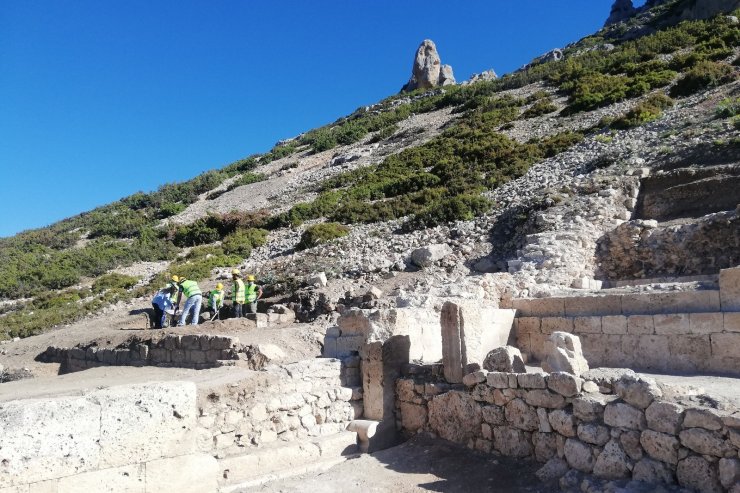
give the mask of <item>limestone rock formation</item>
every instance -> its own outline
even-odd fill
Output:
[[[473,74],[467,81],[462,82],[462,85],[465,85],[483,81],[488,81],[497,79],[498,77],[496,73],[493,69],[489,69],[480,73]]]
[[[408,83],[402,87],[402,92],[409,92],[418,89],[426,89],[439,86],[451,85],[456,83],[453,73],[452,67],[448,65],[442,65],[436,46],[433,41],[428,39],[423,41],[417,50],[412,69],[412,75]]]
[[[612,5],[610,14],[604,25],[607,26],[621,22],[633,16],[637,11],[633,4],[632,0],[615,0],[614,4]]]

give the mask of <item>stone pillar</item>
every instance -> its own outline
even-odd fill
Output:
[[[409,363],[410,340],[408,336],[394,336],[384,342],[373,342],[364,345],[360,351],[362,372],[363,390],[364,419],[379,421],[377,432],[370,440],[369,451],[372,452],[396,445],[399,440],[395,424],[395,381],[401,377],[401,370],[404,365]]]
[[[458,305],[449,301],[444,303],[441,314],[442,353],[443,357],[443,370],[446,381],[450,383],[462,383],[465,366],[467,366],[466,357],[463,341],[463,321],[462,314]]]

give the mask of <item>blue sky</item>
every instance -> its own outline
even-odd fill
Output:
[[[158,0],[7,0],[0,5],[0,170],[4,179],[0,199],[0,237],[44,225],[140,191],[152,191],[165,182],[181,181],[256,152],[268,151],[276,141],[326,123],[397,92],[408,79],[415,50],[424,37],[435,40],[443,62],[452,65],[458,81],[492,67],[500,74],[514,70],[536,56],[596,31],[607,17],[612,0],[570,0],[566,3],[547,0],[392,1],[314,0],[310,1]]]

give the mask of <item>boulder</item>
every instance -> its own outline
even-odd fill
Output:
[[[553,457],[547,461],[543,467],[542,467],[535,473],[538,479],[543,482],[549,482],[558,479],[567,473],[569,469],[568,464],[565,460],[557,457]]]
[[[719,478],[721,483],[725,488],[729,489],[735,485],[740,484],[740,461],[736,458],[723,458],[719,460]]]
[[[549,423],[554,431],[566,437],[575,437],[577,433],[576,427],[577,421],[571,413],[565,410],[555,410],[549,413]]]
[[[532,407],[528,406],[522,399],[514,399],[505,406],[505,416],[507,421],[514,427],[526,431],[535,431],[539,429],[539,419],[536,410]]]
[[[503,346],[491,350],[486,356],[483,363],[483,368],[489,371],[513,373],[526,373],[526,368],[519,349],[511,346]]]
[[[246,355],[249,368],[253,370],[262,370],[268,363],[279,362],[285,358],[285,354],[278,346],[271,344],[260,344],[258,345],[251,346],[246,350]]]
[[[582,423],[578,425],[577,434],[579,439],[583,442],[599,446],[602,446],[608,442],[610,438],[610,432],[607,427],[590,423]]]
[[[306,284],[317,287],[325,287],[328,282],[325,272],[320,272],[310,275],[306,280]]]
[[[579,471],[588,473],[592,472],[594,465],[594,460],[591,447],[575,439],[570,438],[565,441],[564,451],[565,457],[570,467]]]
[[[413,264],[419,267],[427,267],[451,254],[452,250],[450,246],[446,244],[433,244],[414,250],[411,254],[411,260]]]
[[[545,343],[544,351],[545,355],[545,360],[542,364],[543,371],[552,372],[566,372],[574,375],[578,377],[589,369],[587,360],[584,358],[579,337],[566,332],[553,332]]]
[[[412,74],[410,79],[407,84],[403,86],[402,92],[409,92],[418,89],[427,89],[444,85],[455,84],[455,81],[452,69],[449,65],[442,65],[440,57],[435,44],[432,40],[426,39],[420,45],[417,50],[412,67]]]
[[[715,468],[706,460],[699,456],[690,456],[678,462],[677,471],[677,476],[679,484],[684,487],[703,493],[718,493],[723,491],[718,479],[718,474]]]
[[[569,373],[561,372],[556,372],[550,374],[547,378],[547,382],[548,388],[566,397],[572,397],[576,395],[580,392],[583,381],[582,379]]]
[[[719,433],[699,428],[689,428],[680,432],[679,437],[682,445],[700,454],[718,457],[722,457],[732,452],[732,448],[723,438]]]
[[[645,430],[641,435],[640,442],[646,453],[651,457],[666,463],[675,465],[678,461],[678,452],[680,444],[676,437],[662,433],[649,430]]]
[[[648,427],[655,431],[676,435],[680,430],[683,417],[683,408],[679,405],[674,403],[661,401],[655,401],[646,409],[645,414]]]
[[[610,426],[635,430],[644,430],[647,426],[644,414],[642,411],[622,402],[615,402],[607,405],[604,412],[604,423]]]
[[[459,443],[465,443],[471,438],[475,437],[480,431],[482,420],[481,406],[468,394],[462,392],[452,391],[434,397],[429,404],[429,427],[442,438]]]
[[[653,484],[660,483],[673,484],[675,481],[673,473],[667,464],[648,458],[644,458],[635,464],[633,471],[633,479]]]

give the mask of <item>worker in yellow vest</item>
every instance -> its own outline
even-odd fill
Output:
[[[208,293],[208,297],[206,307],[202,312],[208,312],[210,315],[205,318],[205,320],[211,320],[220,319],[220,312],[223,307],[224,297],[223,283],[217,283],[215,288]]]
[[[245,300],[247,309],[247,313],[257,313],[257,303],[259,299],[263,296],[263,292],[262,288],[255,283],[255,276],[250,274],[247,278],[247,282],[245,286]]]
[[[202,292],[196,281],[193,281],[181,276],[178,284],[179,290],[176,306],[178,306],[183,295],[186,300],[183,310],[177,325],[180,326],[184,326],[190,312],[192,312],[191,325],[197,325],[199,320],[200,311],[202,302]]]
[[[245,291],[245,285],[242,279],[241,272],[237,269],[232,269],[232,276],[233,281],[232,290],[232,302],[234,317],[240,319],[243,315],[243,307],[246,298]]]

